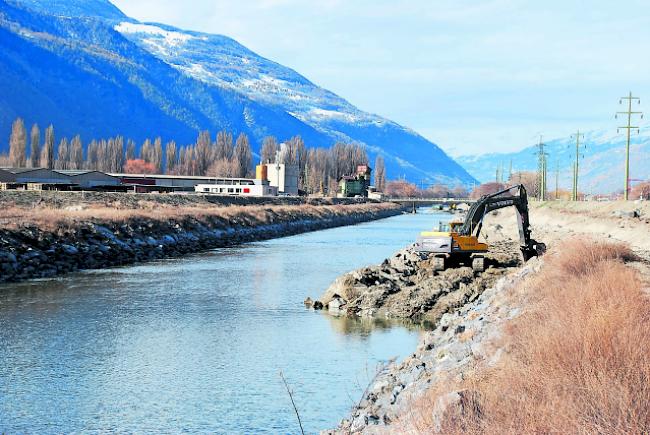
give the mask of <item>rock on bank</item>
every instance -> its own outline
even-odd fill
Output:
[[[7,207],[0,225],[0,282],[7,282],[54,276],[77,270],[110,267],[181,255],[244,242],[267,239],[383,218],[401,213],[400,206],[385,203],[303,204],[296,205],[196,206],[167,206],[160,204],[123,208],[83,204],[67,205],[64,209],[34,204],[29,207]]]

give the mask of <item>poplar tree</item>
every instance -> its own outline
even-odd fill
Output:
[[[69,169],[82,169],[84,160],[83,159],[83,148],[80,136],[78,135],[72,139],[70,146],[69,159]]]
[[[216,141],[215,160],[224,160],[222,159],[230,160],[232,159],[233,149],[233,138],[232,134],[225,131],[220,131],[217,135]]]
[[[385,187],[386,179],[385,167],[384,158],[380,155],[376,156],[374,172],[375,174],[375,186],[378,191],[383,192]]]
[[[68,169],[69,155],[69,146],[67,138],[63,138],[59,144],[57,154],[57,158],[54,165],[55,169],[63,170]]]
[[[27,135],[24,122],[21,118],[17,118],[13,123],[10,138],[10,147],[9,156],[11,165],[16,168],[22,168],[26,166],[26,151]]]
[[[55,159],[54,142],[55,144],[54,128],[52,124],[45,130],[45,140],[43,148],[41,153],[41,157],[40,166],[44,168],[53,169],[54,167]]]
[[[130,138],[127,142],[126,151],[126,160],[134,160],[136,157],[136,147],[135,142],[131,139]]]
[[[275,162],[276,158],[276,154],[278,150],[278,144],[276,138],[272,136],[269,136],[264,139],[261,151],[261,163],[271,163]]]
[[[166,144],[165,149],[166,171],[167,174],[172,174],[176,170],[177,160],[178,159],[177,154],[177,150],[175,141],[171,141]]]
[[[140,153],[140,159],[144,160],[145,162],[150,163],[151,159],[152,147],[150,139],[146,139],[141,148]]]
[[[30,138],[30,165],[32,168],[36,168],[39,166],[41,149],[40,142],[40,129],[36,123],[31,127]]]
[[[163,153],[162,146],[162,141],[160,137],[157,137],[154,142],[154,145],[152,151],[152,155],[151,162],[154,166],[155,170],[157,174],[161,174],[162,172]]]
[[[214,155],[217,150],[212,150],[210,134],[208,131],[203,131],[199,133],[194,149],[195,151],[196,167],[195,171],[200,175],[205,175],[208,168],[214,159]]]
[[[234,149],[234,155],[233,160],[236,168],[235,172],[237,177],[245,177],[252,171],[252,153],[247,135],[241,132],[236,141],[236,145]]]

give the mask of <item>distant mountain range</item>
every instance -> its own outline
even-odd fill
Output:
[[[581,150],[579,189],[586,193],[609,193],[623,190],[625,180],[624,169],[626,138],[624,132],[616,133],[616,127],[606,130],[586,132],[581,142],[584,146]],[[512,161],[513,171],[537,171],[537,145],[532,145],[518,152],[508,153],[494,153],[475,156],[462,156],[457,159],[472,175],[482,182],[495,180],[497,169],[501,166],[507,175]],[[559,187],[567,189],[572,186],[573,166],[575,159],[575,137],[565,137],[544,141],[547,153],[548,187],[554,190],[556,177],[556,165],[560,168]],[[630,159],[630,179],[650,180],[650,126],[642,125],[638,135],[635,130],[631,138]]]
[[[405,176],[408,180],[471,185],[475,179],[437,146],[411,130],[379,116],[361,111],[342,98],[314,84],[293,70],[261,57],[228,37],[180,30],[163,24],[141,23],[126,16],[107,0],[0,0],[0,113],[0,152],[6,151],[11,122],[17,117],[23,117],[28,125],[37,121],[42,127],[53,123],[59,137],[80,133],[85,144],[93,138],[123,135],[141,143],[145,138],[161,135],[164,141],[173,139],[180,143],[192,143],[200,130],[244,132],[253,138],[254,151],[258,152],[263,136],[274,135],[281,141],[300,134],[308,146],[330,146],[337,141],[364,143],[372,158],[378,154],[385,156],[388,178]]]

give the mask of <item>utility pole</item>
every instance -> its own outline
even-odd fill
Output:
[[[627,103],[627,111],[621,112],[617,112],[616,116],[617,118],[619,114],[627,116],[627,125],[617,128],[617,134],[620,129],[625,129],[627,134],[626,147],[625,174],[625,181],[624,200],[628,200],[630,184],[629,163],[629,158],[631,134],[631,130],[635,129],[639,132],[639,126],[632,126],[632,115],[640,115],[641,119],[643,118],[643,113],[639,111],[632,111],[632,103],[635,99],[639,105],[640,103],[640,98],[634,97],[631,91],[630,91],[628,96],[620,98],[619,104],[623,104],[624,99]]]
[[[512,158],[510,159],[509,170],[509,174],[508,181],[511,182],[513,173],[512,168]]]
[[[539,201],[546,201],[546,189],[547,167],[547,162],[544,143],[542,141],[542,135],[540,135],[537,154],[538,156],[538,175],[539,197]]]
[[[556,158],[556,162],[555,179],[555,200],[558,200],[559,190],[559,158]]]
[[[581,137],[584,138],[584,134],[581,134],[579,130],[578,130],[575,136],[576,140],[576,153],[574,165],[572,198],[572,201],[577,201],[578,199],[579,189],[578,185],[579,177],[579,169],[580,147],[580,141]]]

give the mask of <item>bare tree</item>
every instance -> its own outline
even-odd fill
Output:
[[[70,145],[69,160],[70,158],[69,169],[82,169],[83,165],[83,148],[80,136],[76,135],[72,140]]]
[[[212,145],[209,131],[201,131],[198,136],[195,147],[196,169],[199,175],[205,175],[210,164],[214,158],[213,154]]]
[[[54,144],[55,142],[54,129],[53,125],[49,125],[45,132],[45,140],[43,148],[41,153],[41,157],[40,166],[44,168],[53,169],[54,167],[55,155]]]
[[[126,157],[125,155],[126,160],[134,160],[136,157],[136,146],[135,142],[131,139],[128,139],[126,149]]]
[[[162,146],[162,141],[160,137],[157,137],[154,142],[152,153],[151,163],[153,163],[155,169],[157,174],[162,174],[163,153]]]
[[[26,167],[26,152],[27,134],[23,119],[18,117],[13,123],[9,142],[10,148],[9,155],[11,166],[18,168]]]
[[[151,140],[147,138],[141,147],[140,152],[140,159],[143,160],[148,163],[151,163],[152,147]]]
[[[34,168],[38,167],[40,162],[41,147],[40,142],[40,130],[37,124],[33,124],[30,134],[30,140],[31,138],[30,147],[30,167]]]
[[[207,175],[213,177],[237,177],[239,167],[236,159],[231,160],[223,159],[219,159],[212,163],[207,172]]]
[[[175,171],[177,164],[177,149],[175,141],[171,141],[166,144],[165,149],[166,173],[171,174]]]
[[[261,151],[261,163],[274,163],[276,158],[276,154],[278,150],[278,144],[276,138],[272,136],[269,136],[264,139]]]
[[[244,177],[248,176],[252,169],[252,154],[248,138],[243,132],[238,137],[236,143],[233,160],[237,165],[236,177]]]
[[[376,156],[374,172],[375,170],[375,186],[377,190],[383,192],[385,187],[386,179],[385,167],[384,158],[380,155]]]
[[[57,156],[54,167],[55,169],[64,170],[68,169],[69,155],[69,146],[67,138],[63,138],[58,145]]]
[[[226,159],[228,160],[232,159],[233,151],[233,138],[232,134],[225,131],[220,131],[217,135],[216,141],[215,160]]]

